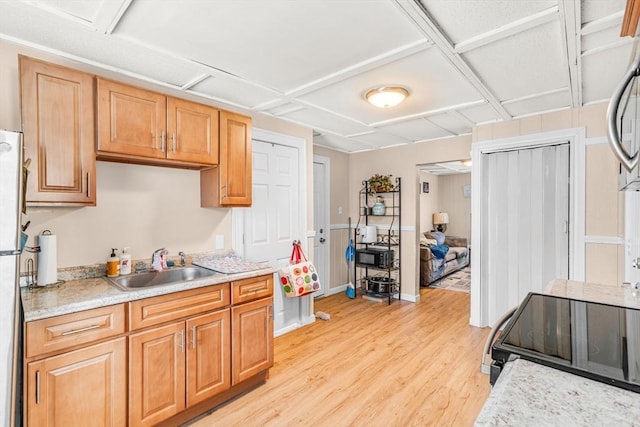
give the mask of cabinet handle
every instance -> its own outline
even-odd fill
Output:
[[[176,151],[176,135],[174,132],[172,135],[172,152],[175,153]]]
[[[179,347],[181,352],[184,352],[184,329],[181,329],[179,333],[180,335]]]
[[[162,132],[161,130],[161,151],[164,152],[166,151],[166,137],[164,129]]]
[[[268,317],[271,319],[273,319],[273,305],[269,305],[268,308]]]
[[[90,330],[96,329],[101,327],[101,325],[99,324],[96,324],[77,329],[74,329],[62,332],[61,336],[65,336],[72,335],[78,333],[84,332]]]
[[[192,326],[191,330],[192,336],[191,340],[192,348],[195,349],[196,347],[196,327],[194,326]]]
[[[226,199],[227,197],[227,185],[225,184],[221,187],[224,191],[223,192],[223,199]]]
[[[86,193],[89,198],[91,197],[91,172],[87,172],[87,191]]]
[[[35,399],[35,403],[38,404],[40,403],[40,382],[41,384],[40,375],[40,371],[36,371],[35,377],[36,383]]]

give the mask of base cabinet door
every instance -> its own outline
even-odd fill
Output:
[[[176,414],[185,409],[185,340],[184,321],[130,335],[129,340],[129,426],[152,426]]]
[[[114,340],[29,363],[27,367],[26,403],[27,423],[28,427],[41,426],[126,426],[126,395],[126,350],[125,337]]]
[[[187,408],[230,388],[231,384],[231,376],[230,319],[230,309],[226,309],[187,320],[188,339],[186,364],[187,380],[186,388],[187,396]]]
[[[272,298],[265,298],[232,307],[232,384],[236,384],[260,372],[273,366],[273,319]]]

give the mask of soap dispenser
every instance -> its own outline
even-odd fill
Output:
[[[131,273],[131,255],[128,251],[129,247],[125,247],[122,252],[121,256],[120,257],[120,275],[127,275]]]
[[[115,252],[117,250],[116,248],[112,248],[112,252],[110,256],[107,260],[107,277],[118,277],[119,275],[120,265],[120,261]]]

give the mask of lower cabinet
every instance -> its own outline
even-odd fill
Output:
[[[133,334],[129,338],[129,356],[130,360],[129,383],[129,426],[150,426],[172,417],[187,408],[229,388],[231,384],[230,375],[230,317],[229,308]]]
[[[127,392],[126,369],[126,348],[125,337],[116,339],[26,364],[26,373],[25,402],[28,426],[121,426],[126,425],[127,412],[126,401]]]
[[[232,307],[232,313],[233,335],[232,340],[233,374],[232,381],[234,385],[249,378],[258,373],[273,366],[273,313],[272,298],[265,298]]]
[[[25,382],[24,386],[25,418],[27,426],[151,426],[161,423],[178,424],[266,380],[268,370],[273,364],[273,276],[269,274],[241,280],[217,284],[29,322],[25,325]]]

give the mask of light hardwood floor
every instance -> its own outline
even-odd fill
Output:
[[[483,345],[490,329],[469,327],[469,294],[437,289],[421,289],[421,302],[415,304],[396,300],[389,306],[359,298],[350,300],[343,293],[315,301],[315,310],[330,313],[329,321],[318,320],[312,324],[275,339],[275,364],[266,383],[220,407],[213,412],[191,423],[190,427],[221,426],[332,426],[471,426],[490,392],[488,377],[480,373],[480,362]]]

